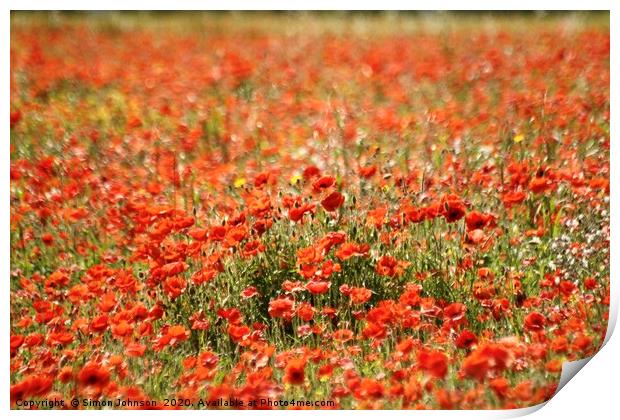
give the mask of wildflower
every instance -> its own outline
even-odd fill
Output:
[[[448,370],[448,358],[443,352],[437,351],[432,351],[421,349],[417,356],[417,361],[421,369],[432,376],[440,379],[444,378]]]
[[[524,326],[526,330],[531,331],[539,331],[543,329],[545,325],[545,319],[544,315],[538,312],[532,312],[526,316],[524,322]]]
[[[321,202],[321,204],[327,211],[332,212],[338,209],[344,202],[344,196],[337,191],[333,191],[333,192],[326,196]]]
[[[305,374],[306,360],[299,358],[301,359],[294,359],[288,362],[285,369],[285,375],[283,379],[285,383],[293,385],[300,385],[304,383],[305,378]]]

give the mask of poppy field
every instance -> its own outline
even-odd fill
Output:
[[[19,410],[21,400],[129,400],[159,408],[211,408],[218,401],[242,401],[242,408],[373,409],[507,409],[533,406],[552,398],[565,362],[594,355],[606,334],[609,305],[610,40],[608,14],[513,15],[411,14],[31,14],[11,14],[10,155],[10,360],[11,406]],[[305,402],[251,406],[257,400]]]

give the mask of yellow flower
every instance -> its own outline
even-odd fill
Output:
[[[523,134],[519,134],[515,136],[513,140],[515,143],[519,143],[523,141],[525,137],[524,136]]]
[[[295,175],[290,178],[290,184],[292,185],[296,185],[302,178],[303,177],[299,175]]]
[[[241,178],[237,178],[234,182],[234,186],[237,188],[239,188],[245,185],[246,181],[246,179],[242,177]]]

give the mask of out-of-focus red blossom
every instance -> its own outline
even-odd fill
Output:
[[[373,166],[360,167],[359,171],[360,175],[364,178],[370,178],[377,172],[377,168],[373,164]]]
[[[99,363],[95,362],[87,362],[79,372],[77,377],[82,386],[96,389],[98,394],[109,382],[111,377],[110,371]]]
[[[498,377],[493,379],[489,381],[489,385],[496,395],[501,399],[507,398],[509,394],[510,387],[510,383],[507,379],[502,377]]]
[[[21,346],[24,342],[24,336],[20,335],[11,335],[10,338],[10,347],[11,355],[15,355],[14,354]]]
[[[254,401],[299,398],[334,401],[334,406],[288,408],[423,409],[509,409],[539,404],[553,396],[564,361],[593,355],[602,342],[610,306],[609,262],[609,119],[609,29],[596,24],[565,26],[556,22],[510,26],[499,32],[455,26],[448,34],[419,31],[404,36],[381,29],[382,37],[336,36],[320,28],[284,36],[262,24],[250,30],[224,18],[222,29],[208,36],[192,29],[158,31],[148,22],[110,30],[89,23],[68,26],[60,14],[54,26],[18,16],[11,27],[10,188],[11,255],[10,400],[14,409],[18,400],[122,399],[149,402],[162,395],[182,401]]]
[[[457,221],[464,217],[466,212],[466,207],[464,202],[458,197],[453,195],[450,195],[444,199],[442,206],[442,211],[441,213],[445,218],[448,223],[452,223]]]
[[[137,343],[132,343],[127,345],[125,349],[125,353],[127,356],[136,357],[142,357],[147,349],[146,345],[141,344]]]
[[[314,210],[316,205],[308,203],[300,206],[291,208],[288,213],[289,215],[290,220],[297,222],[301,220],[305,214],[309,213],[311,214]]]
[[[248,299],[253,297],[259,295],[257,288],[254,286],[249,286],[241,292],[241,296],[244,298]]]
[[[303,303],[297,307],[297,314],[300,319],[307,322],[313,319],[315,313],[315,309],[308,303]]]
[[[469,348],[477,344],[478,340],[477,336],[473,332],[469,330],[462,330],[456,339],[455,343],[458,348],[465,349]]]
[[[180,325],[175,325],[173,326],[167,327],[165,332],[154,342],[154,349],[160,350],[169,345],[172,346],[176,345],[188,339],[190,335],[189,331],[186,330],[186,328]]]
[[[448,358],[443,352],[430,350],[421,349],[417,355],[417,362],[421,370],[436,378],[440,379],[444,378],[448,371]]]
[[[41,397],[46,395],[52,388],[54,380],[52,376],[44,374],[33,374],[25,377],[22,381],[11,386],[10,391],[10,395],[11,405],[15,404],[19,400],[23,400],[32,397]]]
[[[381,257],[378,261],[375,269],[377,273],[383,276],[390,276],[390,277],[403,275],[404,271],[410,264],[409,262],[398,260],[391,256],[386,256]]]
[[[332,212],[338,209],[344,202],[344,196],[337,191],[333,191],[321,200],[321,204],[328,212]]]
[[[22,118],[22,114],[21,111],[17,110],[13,111],[11,111],[10,116],[10,128],[14,128],[19,122]]]
[[[249,336],[251,332],[250,328],[244,325],[229,325],[227,331],[231,338],[236,342],[240,342],[245,339]]]
[[[467,377],[473,378],[482,381],[490,374],[495,373],[500,373],[511,365],[514,360],[514,356],[511,350],[504,345],[492,343],[487,343],[479,347],[466,357],[461,366],[461,374]]]
[[[353,304],[360,304],[364,303],[368,301],[372,295],[372,291],[369,289],[361,287],[355,287],[350,290],[349,296]]]
[[[358,244],[351,242],[346,242],[341,244],[337,251],[335,252],[335,256],[342,260],[346,260],[355,256],[364,257],[368,256],[370,248],[369,244]]]
[[[288,320],[292,319],[293,313],[294,301],[291,299],[286,297],[275,299],[270,301],[268,311],[269,315],[274,318],[282,318]]]
[[[509,192],[504,194],[502,198],[504,205],[508,208],[510,208],[517,204],[519,204],[525,201],[526,197],[527,197],[525,192],[521,191],[515,191],[513,192]]]
[[[546,321],[545,316],[538,312],[531,312],[525,317],[524,322],[524,328],[529,331],[541,331],[545,327]]]
[[[453,303],[444,308],[443,315],[444,313],[444,318],[454,325],[459,325],[465,321],[465,316],[467,308],[464,304],[460,303]]]
[[[186,284],[185,280],[180,277],[176,276],[167,278],[164,284],[164,290],[171,299],[175,299],[181,295],[185,291]]]
[[[305,168],[303,172],[303,175],[305,179],[312,179],[312,178],[320,175],[320,171],[317,167],[313,166],[308,166],[310,167]]]
[[[326,294],[329,289],[331,285],[331,283],[330,282],[320,281],[311,281],[305,286],[306,290],[307,290],[313,294]]]
[[[491,214],[487,214],[476,211],[468,212],[465,218],[466,225],[468,230],[483,229],[488,226],[493,226],[495,223],[495,216]]]
[[[354,386],[354,394],[355,398],[362,401],[371,400],[376,400],[382,398],[385,394],[385,388],[381,382],[368,378],[363,378],[359,383]]]
[[[335,181],[335,178],[331,176],[323,176],[316,180],[313,184],[313,188],[315,192],[320,192],[318,191],[324,190],[334,185]]]
[[[288,362],[285,368],[284,382],[293,385],[300,385],[304,383],[305,375],[306,360],[302,358],[294,359]]]

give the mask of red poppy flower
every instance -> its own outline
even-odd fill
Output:
[[[250,286],[246,288],[241,292],[241,296],[246,299],[248,299],[258,295],[259,294],[257,288],[254,286]]]
[[[311,166],[304,169],[303,174],[304,178],[306,179],[310,179],[319,175],[320,175],[320,171],[317,167],[313,166]]]
[[[377,172],[377,168],[373,164],[373,166],[360,167],[359,172],[362,177],[367,179],[371,177]]]
[[[346,329],[340,329],[333,332],[332,337],[333,339],[339,342],[345,342],[349,341],[353,339],[354,335],[353,331]]]
[[[404,273],[404,269],[410,265],[410,263],[404,261],[400,261],[395,258],[391,256],[382,256],[377,263],[375,270],[380,275],[393,277],[394,276],[399,276]]]
[[[369,244],[358,244],[351,242],[346,242],[341,244],[337,251],[333,254],[337,257],[342,260],[346,260],[352,257],[357,256],[364,257],[368,256],[370,248]]]
[[[235,342],[239,343],[248,338],[252,331],[250,328],[244,325],[228,325],[227,331],[230,336]]]
[[[168,328],[167,336],[170,337],[170,344],[174,344],[178,342],[181,342],[189,338],[190,333],[183,326],[179,325],[175,325]]]
[[[195,228],[188,231],[188,235],[194,239],[200,241],[207,240],[208,230],[203,228]]]
[[[349,296],[352,303],[357,304],[361,304],[367,302],[370,298],[372,294],[372,290],[361,287],[355,287],[350,290]]]
[[[20,335],[11,335],[10,338],[10,348],[11,354],[15,353],[23,343],[24,341],[24,336]]]
[[[466,349],[471,347],[477,343],[477,336],[472,332],[468,330],[463,330],[458,336],[455,341],[457,347],[462,349]]]
[[[518,204],[522,203],[527,197],[524,191],[514,191],[514,192],[510,192],[506,193],[502,196],[502,200],[504,203],[505,207],[509,208],[517,204]]]
[[[87,362],[78,374],[78,379],[81,385],[87,387],[103,388],[109,383],[110,379],[110,374],[109,370],[104,367],[100,364],[95,362]]]
[[[362,401],[373,400],[377,400],[381,398],[385,395],[385,387],[379,381],[368,378],[363,378],[357,387],[355,387],[354,394],[355,398]]]
[[[467,214],[465,218],[466,225],[468,230],[482,229],[488,226],[492,226],[494,223],[495,217],[490,214],[481,213],[476,211],[472,211]]]
[[[326,196],[321,202],[321,204],[327,211],[332,212],[338,209],[344,202],[344,196],[337,191],[333,191],[333,192]]]
[[[315,210],[315,205],[313,204],[305,204],[298,207],[294,207],[290,209],[289,210],[288,214],[291,221],[297,222],[301,220],[306,213],[311,213]]]
[[[269,315],[274,318],[283,318],[289,320],[293,317],[293,311],[294,301],[289,298],[279,298],[270,301],[268,311]]]
[[[422,349],[418,352],[417,361],[420,368],[422,370],[436,378],[442,379],[447,374],[448,368],[448,358],[443,352],[437,351],[431,351]]]
[[[468,356],[463,362],[461,368],[461,372],[464,376],[474,378],[482,382],[490,373],[497,373],[502,371],[512,364],[513,357],[512,353],[501,344],[490,343],[478,348]]]
[[[450,199],[444,203],[442,215],[443,215],[448,223],[452,223],[456,221],[461,219],[465,215],[466,209],[465,205],[462,201],[454,199]]]
[[[125,355],[132,357],[142,357],[144,354],[146,350],[146,345],[138,343],[129,343],[125,348]]]
[[[326,294],[329,289],[331,285],[331,283],[330,282],[320,281],[310,281],[310,282],[306,284],[305,288],[310,292],[313,294]]]
[[[532,312],[525,317],[524,324],[525,329],[529,331],[539,331],[543,329],[545,325],[546,320],[544,315],[538,312]]]
[[[465,316],[467,308],[464,304],[460,303],[452,303],[444,308],[443,314],[445,319],[449,321],[452,325],[456,325],[460,324],[466,320]]]
[[[300,319],[307,322],[313,319],[315,311],[315,309],[309,304],[305,302],[304,301],[297,309],[297,314]]]
[[[180,277],[176,276],[175,277],[171,277],[166,280],[163,287],[165,292],[171,299],[175,299],[181,295],[185,289],[186,283],[184,279]]]
[[[14,128],[21,119],[22,117],[21,111],[17,110],[10,112],[10,128]]]
[[[288,362],[285,369],[284,382],[293,385],[300,385],[304,383],[305,377],[305,373],[306,361],[303,359],[293,359]]]
[[[314,182],[313,187],[314,191],[320,191],[330,187],[334,185],[335,181],[335,178],[331,176],[323,176],[318,179]]]

